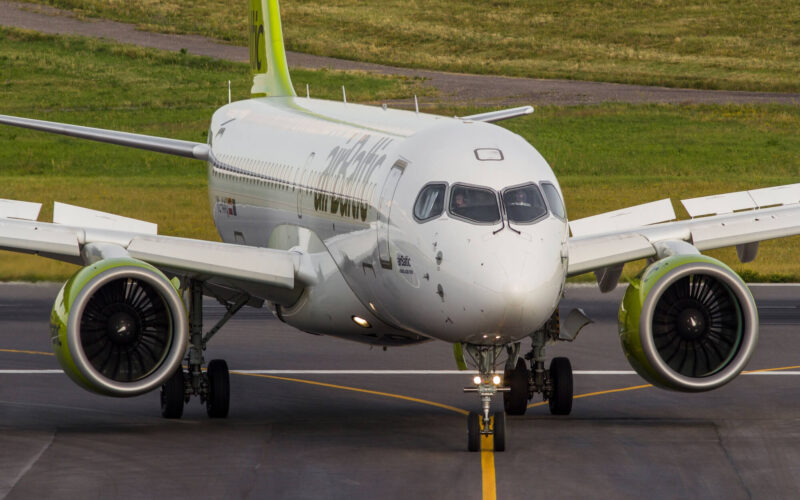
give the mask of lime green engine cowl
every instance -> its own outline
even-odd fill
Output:
[[[187,347],[188,327],[184,305],[173,283],[150,264],[131,258],[114,258],[102,260],[81,269],[64,284],[55,301],[51,315],[51,341],[54,352],[65,373],[76,383],[89,391],[104,395],[122,397],[139,395],[159,387],[179,366]]]
[[[671,256],[653,263],[629,284],[619,311],[619,331],[622,347],[628,361],[638,374],[657,387],[686,392],[699,392],[714,389],[728,383],[742,371],[754,351],[758,336],[758,314],[752,295],[744,282],[724,263],[705,255],[689,254]]]

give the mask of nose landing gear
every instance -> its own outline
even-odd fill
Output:
[[[495,413],[491,412],[491,400],[496,393],[510,390],[501,386],[502,378],[494,371],[497,358],[503,351],[503,346],[482,346],[470,344],[466,344],[464,348],[478,369],[479,374],[474,378],[475,386],[464,388],[464,392],[477,392],[481,399],[482,409],[480,413],[470,412],[468,416],[468,450],[473,452],[481,449],[482,438],[486,439],[491,438],[493,451],[505,451],[505,416],[503,412]]]

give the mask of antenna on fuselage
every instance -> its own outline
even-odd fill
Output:
[[[230,105],[231,101],[231,82],[229,79],[227,83],[228,87],[228,102]]]
[[[347,103],[346,94],[345,86],[343,84],[342,88],[343,96],[343,101],[345,105]]]
[[[419,107],[417,95],[414,95],[415,111],[418,115],[419,113]]]

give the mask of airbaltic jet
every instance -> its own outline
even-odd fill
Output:
[[[693,392],[717,388],[737,377],[754,351],[759,330],[757,310],[747,286],[729,267],[699,251],[735,245],[743,262],[755,258],[760,240],[800,233],[800,189],[797,185],[683,201],[693,219],[677,222],[670,201],[664,200],[568,223],[559,182],[543,157],[523,138],[490,123],[533,111],[528,107],[457,118],[299,97],[294,92],[285,59],[277,0],[250,0],[250,45],[253,76],[252,99],[225,105],[213,113],[206,144],[6,116],[1,123],[192,158],[207,163],[210,206],[222,243],[158,235],[153,224],[57,203],[52,223],[38,222],[39,204],[13,201],[0,202],[0,248],[33,253],[83,266],[63,287],[53,306],[50,332],[53,349],[66,374],[84,389],[109,396],[128,397],[161,388],[162,415],[178,419],[191,396],[200,396],[210,417],[227,417],[229,405],[229,370],[223,360],[205,362],[203,353],[210,338],[242,307],[267,305],[279,319],[300,330],[383,346],[403,346],[434,339],[452,343],[459,368],[471,362],[478,374],[466,390],[479,393],[482,407],[468,416],[468,449],[478,450],[482,435],[493,434],[495,450],[505,449],[505,414],[520,415],[536,393],[548,401],[552,414],[569,414],[572,406],[572,370],[567,358],[555,358],[545,369],[545,347],[554,342],[572,340],[588,320],[579,309],[558,315],[566,277],[593,271],[603,292],[615,288],[624,262],[647,258],[650,265],[628,287],[618,316],[622,348],[637,373],[660,388]],[[227,304],[228,314],[206,334],[202,330],[202,298],[206,294]],[[491,398],[502,391],[506,412],[491,413]],[[519,352],[525,339],[531,342],[530,352]]]

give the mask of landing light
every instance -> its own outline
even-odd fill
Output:
[[[481,377],[477,375],[473,378],[474,385],[480,385],[481,383]]]
[[[494,385],[500,385],[501,381],[501,377],[498,375],[494,375],[492,380]]]
[[[358,316],[352,316],[351,319],[359,326],[365,328],[370,328],[371,326],[369,322],[365,319]]]

